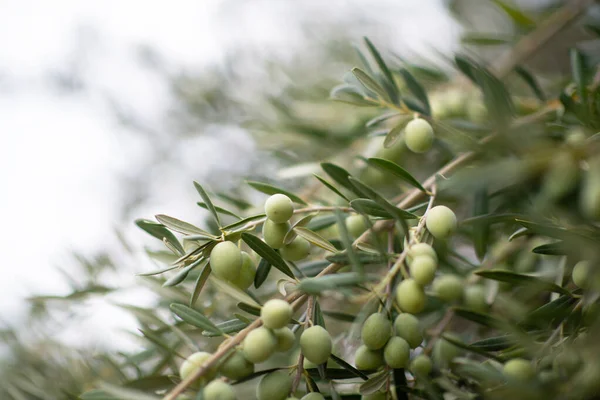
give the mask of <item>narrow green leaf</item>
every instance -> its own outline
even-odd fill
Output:
[[[532,90],[538,99],[544,102],[546,101],[546,97],[542,89],[534,75],[532,74],[522,66],[517,66],[514,71],[519,75]]]
[[[180,255],[184,255],[185,251],[180,243],[173,233],[167,229],[164,225],[150,220],[144,219],[138,219],[134,221],[136,225],[148,233],[152,236],[162,241],[164,240],[171,244],[177,251]]]
[[[215,205],[214,207],[217,212],[221,214],[231,216],[238,219],[242,218],[235,213],[222,207],[218,206]],[[205,209],[210,211],[208,206],[206,203],[202,202],[197,202],[197,205]]]
[[[368,121],[365,125],[365,127],[370,128],[397,116],[402,116],[396,111],[391,111],[393,112],[388,112],[377,116]]]
[[[529,313],[522,324],[527,326],[530,325],[543,324],[543,326],[553,323],[560,322],[570,315],[573,308],[577,301],[578,300],[569,295],[565,295],[560,297],[557,299],[545,304]]]
[[[404,117],[391,129],[387,133],[383,143],[384,148],[390,148],[395,145],[400,137],[403,130],[408,123],[412,118],[410,117]]]
[[[353,377],[357,377],[361,379],[366,381],[368,380],[368,376],[351,365],[341,358],[336,356],[332,353],[329,357],[333,360],[342,368],[349,372],[352,376]]]
[[[231,320],[225,321],[216,325],[220,332],[224,334],[229,334],[236,333],[248,326],[248,323],[236,318]],[[210,331],[202,331],[202,335],[208,337],[212,337],[221,336],[221,334]]]
[[[320,163],[322,168],[333,180],[347,189],[360,196],[361,194],[356,189],[349,181],[350,173],[343,168],[331,163]]]
[[[371,107],[376,106],[379,104],[365,98],[359,90],[353,86],[348,84],[342,84],[333,88],[330,93],[330,97],[332,100],[349,104],[361,107]]]
[[[387,262],[387,258],[383,255],[376,253],[367,252],[359,251],[354,253],[359,264],[364,265],[375,265],[382,264]],[[351,263],[351,261],[346,251],[326,257],[326,260],[332,263],[347,265]]]
[[[191,224],[169,216],[163,214],[159,214],[155,216],[158,221],[167,227],[175,231],[185,234],[196,234],[203,235],[209,237],[214,237],[211,234]]]
[[[364,214],[387,219],[393,219],[393,217],[390,213],[377,203],[375,201],[368,199],[355,199],[350,202],[350,206],[358,212]]]
[[[255,276],[254,285],[255,288],[259,288],[265,281],[266,280],[271,269],[271,263],[267,262],[264,258],[260,260]]]
[[[235,229],[233,228],[243,227],[249,223],[266,217],[266,215],[264,214],[259,214],[251,216],[242,219],[226,226],[221,228],[224,231],[229,231]]]
[[[284,189],[268,184],[260,182],[252,181],[246,181],[246,183],[258,191],[270,195],[279,194],[283,194],[289,197],[293,202],[304,205],[308,204],[306,202],[296,195]]]
[[[584,109],[586,109],[587,103],[587,93],[586,76],[584,62],[583,57],[580,51],[575,48],[571,48],[570,51],[571,68],[573,77],[573,81],[575,82],[577,88],[577,92],[579,96],[580,103],[584,104]]]
[[[568,255],[569,251],[568,246],[562,241],[541,245],[534,248],[532,252],[537,254],[550,255],[559,256]]]
[[[303,279],[297,286],[298,290],[311,294],[319,294],[324,291],[329,290],[334,290],[356,286],[364,282],[375,281],[377,278],[356,272],[349,272],[347,273],[338,273],[334,275],[328,275],[320,277],[308,278]]]
[[[239,302],[238,304],[237,302],[237,307],[246,312],[250,314],[255,316],[260,317],[261,308],[253,305],[248,304],[243,302]]]
[[[199,260],[183,268],[176,274],[163,283],[163,287],[172,287],[177,285],[184,281],[188,275],[191,271],[193,269],[203,261]]]
[[[296,231],[294,229],[298,227],[304,227],[309,224],[313,217],[317,215],[319,213],[313,213],[305,216],[299,220],[294,223],[286,234],[284,238],[284,243],[287,244],[291,243],[293,240],[297,235]]]
[[[425,115],[431,115],[431,111],[429,102],[427,94],[425,90],[421,84],[417,81],[407,69],[401,67],[400,72],[403,77],[407,88],[413,95],[421,104],[426,112]]]
[[[97,385],[101,388],[100,389],[109,394],[113,396],[113,399],[122,400],[158,400],[161,398],[154,396],[150,395],[140,391],[121,387],[107,383],[102,382]]]
[[[506,323],[497,319],[490,315],[476,312],[469,309],[457,307],[454,310],[455,315],[488,327],[492,327],[497,328],[504,326]]]
[[[316,233],[306,228],[302,227],[295,227],[294,230],[297,234],[305,239],[314,245],[324,249],[325,250],[334,253],[338,252],[336,248],[327,240],[322,237]]]
[[[490,230],[489,229],[489,224],[480,222],[473,224],[473,233],[472,233],[476,255],[481,262],[487,252]],[[489,199],[486,187],[476,190],[473,203],[473,216],[486,215],[489,213]]]
[[[535,287],[541,290],[545,290],[559,293],[571,296],[571,293],[567,290],[555,284],[532,276],[514,273],[509,271],[492,269],[492,270],[475,271],[476,274],[486,279],[496,280],[498,281],[510,283],[514,285],[528,286]]]
[[[278,253],[257,237],[251,234],[244,232],[242,235],[242,240],[253,250],[262,258],[266,260],[270,264],[285,274],[293,279],[295,278],[293,273]]]
[[[190,298],[189,306],[193,308],[208,278],[211,272],[210,264],[207,263],[199,274],[194,286],[194,289]]]
[[[215,207],[212,202],[210,198],[205,190],[198,182],[194,181],[194,185],[196,189],[200,195],[203,201],[212,215],[214,219],[218,226],[221,226],[220,219]]]
[[[380,390],[386,383],[389,377],[389,373],[386,369],[376,374],[371,377],[365,382],[361,384],[359,388],[359,392],[363,395],[369,395],[374,393]]]
[[[499,336],[487,338],[474,342],[469,345],[471,348],[475,348],[480,349],[487,352],[494,351],[499,351],[507,349],[514,346],[517,342],[514,336],[510,335],[502,335],[504,336]]]
[[[388,172],[422,191],[428,194],[428,191],[421,185],[417,179],[413,177],[410,173],[397,164],[391,161],[385,159],[379,158],[370,158],[366,160],[369,164],[374,166],[384,171]]]
[[[373,200],[391,214],[394,218],[398,220],[403,221],[407,219],[416,219],[417,216],[400,209],[390,203],[382,196],[365,184],[359,180],[349,176],[349,180],[357,189],[360,192],[365,196]]]
[[[496,33],[469,32],[468,32],[462,35],[461,40],[463,44],[479,46],[489,46],[506,45],[511,43],[515,40],[513,36],[505,35],[500,35]]]
[[[364,37],[365,44],[366,44],[372,56],[385,78],[385,82],[387,82],[386,89],[387,87],[389,96],[394,104],[397,104],[399,97],[399,91],[393,76],[390,70],[385,62],[379,52],[370,40],[366,37]]]
[[[319,303],[316,299],[315,302],[313,310],[313,314],[312,319],[315,325],[321,326],[326,329],[326,327],[324,317]]]
[[[231,298],[245,303],[259,305],[259,304],[256,298],[248,293],[242,290],[238,287],[227,281],[217,278],[214,276],[210,276],[210,280],[212,285],[216,286],[219,292],[224,294]]]
[[[200,312],[185,305],[176,303],[172,303],[170,306],[171,311],[184,321],[189,324],[202,329],[208,331],[216,333],[222,333],[216,325]]]
[[[496,4],[518,25],[525,28],[533,28],[536,24],[534,20],[525,14],[520,10],[510,5],[504,0],[491,0]]]
[[[480,215],[468,218],[461,222],[462,225],[473,224],[483,224],[490,225],[498,223],[516,223],[518,218],[522,217],[522,215],[513,213],[502,213],[498,214],[494,213]]]
[[[336,219],[334,215],[325,215],[327,216],[319,217],[312,219],[308,225],[306,225],[307,228],[313,231],[319,231],[327,228],[335,224],[337,220]]]
[[[335,193],[342,198],[347,201],[349,201],[349,199],[336,188],[333,185],[323,178],[316,174],[313,174],[322,184]]]
[[[356,256],[353,246],[353,242],[348,231],[343,213],[339,209],[335,209],[334,215],[337,221],[337,225],[341,241],[345,250],[344,249],[344,253],[348,259],[353,271],[362,274],[364,271],[363,267]]]
[[[148,330],[137,329],[146,339],[147,339],[170,354],[174,355],[180,358],[185,359],[185,358],[175,350],[178,347],[164,342],[163,338],[162,338],[155,332]]]
[[[136,274],[136,276],[151,276],[161,274],[165,272],[167,272],[176,268],[179,268],[176,266],[168,266],[168,267],[158,270],[151,271],[149,272]]]
[[[355,321],[355,316],[353,315],[340,312],[334,311],[323,310],[322,313],[326,316],[339,321],[347,322],[351,323]]]
[[[377,82],[366,73],[360,69],[356,67],[352,69],[352,72],[362,85],[367,89],[373,92],[377,95],[382,99],[387,101],[391,101],[391,100],[384,88],[380,86]]]
[[[454,345],[455,346],[463,349],[483,356],[487,358],[494,359],[498,358],[494,355],[478,347],[474,347],[467,344],[461,341],[450,335],[443,334],[442,337],[444,340]]]

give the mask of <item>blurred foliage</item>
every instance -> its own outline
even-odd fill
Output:
[[[267,62],[260,65],[264,75],[286,79],[249,80],[243,53],[227,64],[231,68],[166,76],[179,103],[171,114],[180,132],[194,132],[211,125],[234,124],[249,130],[260,146],[276,155],[282,168],[276,173],[249,171],[245,178],[255,182],[227,192],[210,192],[197,183],[199,205],[211,215],[201,228],[162,214],[156,221],[141,219],[136,224],[159,241],[147,254],[163,266],[139,279],[159,297],[156,303],[143,307],[120,304],[138,320],[139,332],[134,333],[144,350],[119,353],[69,346],[56,339],[55,312],[71,312],[71,305],[118,290],[118,286],[103,283],[104,273],[119,264],[108,255],[78,259],[84,282],[72,282],[73,292],[66,296],[38,296],[31,299],[31,314],[25,327],[5,328],[0,333],[5,346],[0,372],[0,399],[76,399],[85,392],[84,399],[154,399],[166,394],[179,382],[178,368],[183,358],[196,351],[218,352],[223,332],[234,334],[255,320],[257,306],[275,295],[313,294],[312,315],[301,316],[325,325],[335,339],[335,358],[325,371],[309,368],[304,383],[334,398],[351,398],[387,387],[392,398],[591,399],[599,395],[598,292],[595,267],[600,257],[600,166],[599,162],[600,96],[597,52],[590,51],[598,41],[597,5],[568,16],[578,30],[587,29],[561,58],[570,71],[544,69],[543,75],[526,62],[537,48],[518,53],[519,45],[547,29],[554,16],[576,3],[525,11],[506,1],[477,2],[478,11],[469,10],[474,1],[448,1],[449,8],[465,26],[464,52],[446,60],[455,70],[410,62],[366,40],[354,49],[342,37],[323,42],[317,63],[298,54],[288,66]],[[381,278],[396,286],[400,275],[386,261],[405,257],[410,240],[433,241],[416,219],[428,209],[427,197],[451,207],[459,217],[459,230],[450,241],[433,240],[442,274],[457,274],[468,288],[479,284],[485,291],[485,309],[474,310],[469,303],[444,304],[428,289],[428,306],[418,317],[427,334],[423,352],[434,353],[435,369],[428,378],[387,369],[374,373],[362,384],[350,362],[359,342],[357,332],[376,302],[365,302],[364,287],[379,294]],[[306,238],[312,245],[310,261],[287,262],[255,236],[264,219],[262,207],[251,199],[256,190],[265,194],[286,193],[297,203],[307,202],[307,218],[299,219],[290,234]],[[223,238],[238,240],[260,260],[253,289],[241,290],[213,276],[206,261],[214,244]],[[403,129],[414,114],[430,122],[436,134],[433,149],[423,155],[406,149]],[[392,233],[349,245],[356,238],[347,232],[335,207],[346,213],[356,211],[378,230]],[[526,358],[536,370],[536,378],[525,383],[502,375],[502,363],[514,358]],[[571,280],[574,265],[583,260],[591,263],[590,287],[578,288]],[[436,362],[434,347],[443,338],[461,350],[447,365]],[[297,350],[271,357],[260,371],[296,364]],[[332,262],[352,270],[314,279]],[[492,28],[497,17],[512,23],[505,31],[484,31],[488,19]],[[552,54],[559,32],[547,43],[533,43]],[[238,393],[253,393],[256,381],[246,380]],[[136,121],[121,113],[121,122],[136,126]],[[322,377],[323,371],[336,377],[334,385]],[[391,314],[398,312],[391,299],[385,305]],[[497,64],[499,51],[512,57]],[[358,65],[340,79],[347,65]],[[142,188],[133,197],[144,199]],[[162,162],[169,162],[167,146]],[[576,361],[563,361],[565,353]]]

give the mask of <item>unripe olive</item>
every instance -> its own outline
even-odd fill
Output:
[[[326,362],[331,354],[333,345],[331,337],[328,331],[321,326],[315,325],[303,331],[300,338],[300,344],[301,350],[305,358],[318,365]]]
[[[247,289],[249,287],[253,284],[255,277],[256,273],[256,269],[253,261],[249,254],[243,251],[242,252],[242,265],[238,277],[231,282],[236,286],[243,290]]]
[[[379,350],[372,350],[368,349],[365,345],[361,345],[356,351],[355,356],[355,365],[357,369],[364,370],[374,370],[379,368],[384,363],[383,352]]]
[[[579,127],[577,127],[569,130],[566,135],[565,142],[569,145],[573,147],[578,147],[583,145],[587,138],[587,135],[585,131]]]
[[[586,173],[582,185],[582,191],[579,198],[580,200],[580,206],[583,214],[588,217],[594,220],[600,220],[600,156],[598,156],[588,161],[589,169]]]
[[[285,400],[288,396],[292,388],[292,379],[287,372],[281,371],[276,371],[265,375],[262,379],[261,379],[256,388],[256,396],[258,400]]]
[[[363,216],[359,215],[351,215],[345,219],[345,224],[349,234],[352,238],[357,238],[369,228],[365,222],[365,221]]]
[[[364,323],[361,332],[361,337],[364,344],[371,350],[375,350],[383,348],[391,336],[392,332],[392,324],[385,314],[380,313],[376,313],[369,316]]]
[[[445,367],[455,358],[459,356],[461,352],[459,348],[453,344],[446,340],[442,338],[437,340],[434,345],[432,354],[434,363],[441,367]]]
[[[437,262],[431,257],[427,255],[421,255],[414,258],[410,266],[410,275],[419,285],[423,286],[427,285],[433,281],[437,268]]]
[[[444,97],[441,93],[437,93],[433,95],[429,99],[431,111],[432,116],[436,119],[445,119],[451,115],[451,111]]]
[[[571,154],[567,152],[561,152],[552,159],[544,177],[542,190],[545,195],[552,199],[558,199],[572,190],[577,184],[579,173],[579,167],[577,162]]]
[[[424,243],[418,243],[413,245],[408,249],[407,256],[407,261],[410,267],[413,259],[419,256],[424,255],[428,256],[435,260],[436,264],[438,260],[437,254],[431,245]]]
[[[576,285],[581,288],[589,288],[589,284],[591,265],[589,261],[583,260],[585,261],[579,261],[574,267],[572,273],[572,279],[575,284]]]
[[[401,310],[408,313],[415,314],[420,312],[425,308],[426,302],[426,297],[423,289],[417,282],[412,279],[406,279],[399,284],[396,289],[396,300]]]
[[[576,372],[582,366],[582,361],[578,354],[574,352],[564,350],[554,358],[553,365],[554,370],[564,376],[570,376]]]
[[[282,328],[289,324],[292,316],[293,310],[290,304],[284,300],[278,299],[269,299],[263,306],[260,313],[264,326],[271,329],[275,329]]]
[[[419,118],[410,121],[405,128],[405,142],[407,147],[412,151],[416,153],[423,153],[428,151],[431,147],[433,143],[434,137],[433,129],[429,123],[426,120]]]
[[[424,377],[430,374],[433,368],[433,364],[430,358],[426,355],[420,354],[412,360],[409,368],[412,374],[418,377]]]
[[[282,194],[276,194],[271,196],[266,200],[265,205],[265,213],[268,219],[276,223],[285,223],[292,217],[294,209],[291,199],[287,196]]]
[[[279,329],[275,329],[273,332],[277,339],[278,344],[277,349],[278,352],[285,352],[291,349],[295,345],[296,339],[294,332],[288,327],[284,327]]]
[[[454,89],[444,93],[443,99],[448,110],[449,115],[454,116],[460,116],[464,114],[467,97],[466,93],[459,89]]]
[[[530,361],[525,359],[515,358],[505,363],[503,367],[503,372],[504,376],[508,379],[517,381],[524,382],[528,381],[535,377],[535,371]]]
[[[243,343],[243,349],[244,357],[249,361],[256,364],[267,360],[276,350],[278,342],[274,334],[268,329],[264,327],[260,327],[248,333]]]
[[[432,288],[437,297],[443,301],[448,302],[453,302],[457,301],[461,299],[463,295],[463,281],[459,277],[455,275],[448,274],[437,277],[433,282]]]
[[[305,239],[299,236],[297,236],[292,242],[288,244],[283,246],[280,251],[281,256],[286,260],[291,261],[299,261],[307,257],[309,253],[310,249],[310,243]]]
[[[403,368],[407,367],[409,362],[410,354],[410,347],[407,341],[400,337],[394,336],[389,340],[384,349],[384,359],[387,365],[394,369]]]
[[[391,147],[385,148],[382,141],[380,150],[376,153],[376,157],[383,158],[395,162],[399,162],[401,159],[403,154],[406,150],[406,146],[403,138],[398,138],[394,144]],[[380,170],[376,168],[367,168],[366,172],[367,171],[371,171],[375,174],[384,178],[385,180],[385,174]]]
[[[456,230],[457,224],[457,220],[456,216],[452,210],[445,206],[435,206],[428,211],[426,218],[426,226],[429,232],[437,239],[443,240],[447,238]]]
[[[238,380],[243,378],[253,373],[254,371],[254,365],[245,358],[241,351],[235,350],[230,356],[226,358],[224,362],[220,365],[219,370],[222,375],[230,379],[234,380]]]
[[[274,249],[279,249],[285,245],[284,239],[290,228],[289,223],[275,223],[267,219],[263,225],[262,232],[265,243]]]
[[[311,392],[313,393],[309,393],[304,396],[303,396],[301,400],[325,400],[325,398],[322,394],[315,392]]]
[[[200,351],[192,354],[180,365],[179,374],[182,380],[184,380],[191,375],[197,370],[202,367],[205,362],[212,356],[210,353]],[[215,375],[216,372],[214,367],[210,367],[207,372],[202,376],[201,381],[211,380]]]
[[[217,244],[212,250],[210,254],[210,263],[212,271],[216,276],[224,280],[231,281],[238,277],[243,261],[241,251],[233,242],[225,241]]]
[[[218,380],[214,380],[206,385],[203,391],[203,400],[236,400],[235,392],[232,386],[222,381]]]
[[[394,329],[397,335],[407,341],[411,348],[419,347],[423,340],[423,336],[420,328],[418,319],[414,315],[407,313],[402,313],[397,316],[394,322]]]
[[[383,392],[379,391],[368,395],[362,395],[361,398],[363,400],[387,400],[387,394]]]
[[[487,310],[488,306],[486,298],[485,288],[480,285],[468,285],[464,290],[464,302],[467,308],[480,312],[484,312]]]

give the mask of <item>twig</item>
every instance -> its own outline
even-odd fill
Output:
[[[424,351],[425,354],[429,354],[431,352],[435,339],[439,338],[443,332],[451,322],[454,315],[454,312],[452,308],[448,308],[446,312],[443,317],[433,329],[429,336],[429,340],[427,346]]]

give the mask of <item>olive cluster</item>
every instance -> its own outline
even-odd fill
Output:
[[[286,242],[286,238],[289,237],[288,233],[291,227],[289,222],[294,212],[292,201],[288,196],[281,194],[275,194],[268,198],[265,204],[265,213],[267,218],[263,225],[262,234],[265,242],[274,249],[278,249],[283,259],[294,262],[299,261],[305,258],[309,255],[310,247],[310,243],[305,239],[299,236],[296,236]]]

